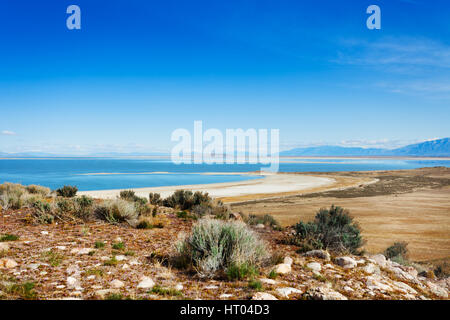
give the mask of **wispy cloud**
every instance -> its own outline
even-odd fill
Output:
[[[6,130],[4,130],[2,131],[1,132],[2,135],[12,136],[17,135],[15,132]]]
[[[391,71],[400,72],[412,71],[425,68],[437,68],[450,69],[450,46],[434,40],[419,38],[393,38],[392,37],[372,42],[365,40],[347,40],[340,42],[343,46],[341,51],[338,52],[338,57],[333,61],[342,64],[377,67],[382,68],[389,67]]]

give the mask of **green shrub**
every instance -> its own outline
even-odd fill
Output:
[[[267,249],[265,245],[252,230],[248,229],[246,225],[240,222],[233,221],[227,222],[216,220],[203,219],[193,226],[191,234],[177,245],[177,250],[180,256],[180,260],[188,261],[197,271],[202,276],[210,277],[214,275],[219,271],[227,271],[227,269],[256,268],[262,264],[268,257]]]
[[[50,188],[45,187],[37,185],[28,185],[26,188],[27,191],[31,194],[37,194],[43,197],[47,197],[50,193],[51,192]]]
[[[99,204],[97,206],[94,211],[96,216],[101,219],[111,223],[115,223],[126,222],[132,226],[136,226],[138,222],[139,214],[134,204],[124,200],[120,199],[116,199],[114,200],[106,200]]]
[[[240,264],[233,264],[229,266],[226,270],[226,274],[228,279],[231,280],[241,280],[247,278],[252,278],[258,274],[258,271],[256,267],[248,263],[244,263]]]
[[[78,188],[74,186],[63,186],[63,187],[56,190],[57,195],[63,197],[70,198],[75,197],[78,191]]]
[[[154,294],[157,294],[163,296],[182,296],[182,292],[178,290],[171,288],[164,288],[158,285],[155,285],[150,292]]]
[[[162,203],[165,207],[177,208],[181,210],[191,210],[195,206],[204,203],[212,201],[212,197],[209,197],[208,193],[197,192],[193,193],[192,191],[180,190],[175,190],[174,194],[164,199]]]
[[[348,211],[338,206],[331,206],[330,209],[321,208],[316,215],[314,221],[306,223],[300,222],[294,226],[294,235],[289,237],[288,242],[300,246],[303,250],[318,249],[325,249],[337,253],[349,253],[356,254],[358,249],[365,243],[360,235],[361,231],[358,224],[354,222]]]
[[[50,224],[54,222],[55,218],[53,211],[52,205],[44,201],[39,200],[34,202],[31,206],[34,210],[33,209],[32,215],[38,223],[43,224]]]
[[[119,197],[124,200],[133,201],[137,197],[134,191],[132,190],[123,190],[122,192],[121,190]]]
[[[273,269],[273,271],[272,269],[268,275],[268,278],[272,279],[276,279],[278,277],[278,273]]]
[[[125,248],[125,244],[122,242],[116,242],[118,243],[113,243],[112,245],[112,249],[119,250],[123,250]]]
[[[407,247],[408,243],[406,242],[395,242],[392,246],[388,247],[384,252],[384,254],[388,259],[392,259],[395,257],[401,257],[405,259],[409,258],[408,257],[408,251]]]
[[[149,196],[149,203],[153,205],[162,205],[163,201],[160,194],[158,193],[150,193]]]
[[[28,300],[35,299],[37,298],[37,294],[35,290],[34,291],[35,286],[35,282],[23,282],[25,283],[13,284],[8,287],[6,291],[11,294],[16,295],[23,299]]]
[[[249,281],[248,285],[249,287],[250,288],[256,290],[262,290],[263,287],[261,281],[253,279],[254,280]]]
[[[94,246],[96,249],[100,249],[105,247],[105,243],[102,241],[96,241],[94,245]]]
[[[3,234],[5,235],[0,235],[0,242],[13,241],[15,241],[19,239],[19,236],[10,234]]]

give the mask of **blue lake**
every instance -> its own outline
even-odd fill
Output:
[[[246,172],[260,170],[262,166],[253,164],[237,165],[206,165],[175,165],[170,160],[160,159],[151,159],[71,158],[64,159],[0,159],[0,183],[11,182],[25,184],[38,184],[55,189],[65,185],[75,185],[82,191],[93,190],[149,187],[227,182],[255,179],[255,177],[237,174],[233,175],[204,175],[198,173],[215,172]],[[280,165],[280,172],[325,172],[348,171],[387,170],[412,169],[423,167],[450,166],[450,161],[442,159],[424,160],[371,159],[282,159]],[[162,173],[154,174],[141,174],[151,172],[168,172],[169,174]]]

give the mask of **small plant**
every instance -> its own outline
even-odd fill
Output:
[[[63,255],[56,251],[52,249],[43,253],[44,258],[51,266],[55,267],[59,266],[64,258],[64,255]]]
[[[402,257],[403,259],[407,259],[408,255],[408,251],[407,247],[408,243],[406,242],[395,242],[392,246],[388,247],[384,252],[384,254],[388,259],[392,259],[396,257]]]
[[[149,196],[149,203],[157,206],[162,205],[162,201],[163,202],[160,194],[158,193],[150,193]]]
[[[179,261],[190,262],[197,271],[200,276],[211,277],[219,271],[224,271],[230,278],[237,279],[253,274],[257,267],[269,258],[265,245],[254,232],[241,222],[204,219],[197,223],[192,228],[191,234],[177,245],[177,250],[179,254]]]
[[[127,251],[123,254],[126,256],[134,256],[135,254],[135,252],[133,251]]]
[[[183,295],[181,291],[171,288],[164,288],[158,285],[155,285],[150,292],[150,293],[157,294],[163,296],[181,296]]]
[[[5,235],[0,235],[0,242],[13,241],[15,241],[19,239],[19,236],[10,234],[3,234]]]
[[[50,188],[45,187],[37,185],[28,185],[26,188],[27,192],[31,194],[37,194],[42,196],[43,197],[47,197],[50,193],[51,192]]]
[[[106,200],[99,204],[94,211],[97,217],[110,223],[115,223],[126,222],[132,226],[136,226],[138,222],[139,214],[134,203],[125,200],[119,199],[114,200]]]
[[[55,216],[53,214],[53,210],[52,206],[48,203],[40,200],[36,200],[31,206],[33,210],[34,209],[32,214],[34,218],[38,223],[43,224],[51,224],[55,221]]]
[[[139,221],[136,227],[136,228],[141,229],[145,229],[162,228],[164,227],[164,223],[163,220],[153,217],[140,217]]]
[[[112,249],[119,250],[123,250],[125,248],[125,244],[122,242],[117,242],[112,244]]]
[[[90,269],[85,272],[86,277],[87,276],[94,275],[99,277],[103,277],[104,273],[103,270],[99,269]]]
[[[104,264],[106,266],[116,266],[119,262],[114,255],[111,259],[105,261]]]
[[[256,290],[262,290],[263,287],[261,281],[253,279],[254,280],[249,281],[248,286],[250,288]]]
[[[105,298],[105,300],[121,300],[123,299],[123,295],[119,293],[112,293],[108,294]]]
[[[63,186],[63,187],[56,190],[56,194],[61,197],[71,198],[75,197],[78,191],[78,188],[74,186]]]
[[[25,283],[18,284],[14,284],[7,288],[7,292],[11,294],[20,296],[22,299],[29,300],[35,299],[37,298],[37,294],[34,289],[35,287],[35,283],[33,282],[23,282]]]
[[[234,264],[230,266],[226,269],[227,278],[230,280],[241,280],[247,278],[252,278],[258,274],[258,270],[253,266],[246,263],[242,263],[244,264]]]
[[[271,279],[275,280],[278,276],[278,274],[273,268],[273,271],[272,269],[268,275],[268,278]]]
[[[102,241],[96,241],[94,245],[94,246],[96,249],[100,249],[105,247],[105,243]]]

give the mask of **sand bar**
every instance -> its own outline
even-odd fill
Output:
[[[335,184],[335,179],[326,177],[320,177],[307,175],[285,174],[274,174],[266,173],[262,174],[248,173],[248,175],[259,176],[262,178],[245,181],[220,183],[192,185],[174,186],[159,187],[139,188],[133,189],[138,196],[147,197],[150,192],[155,192],[159,193],[164,197],[171,195],[174,191],[180,189],[207,192],[212,196],[217,198],[226,197],[234,197],[248,195],[283,193],[299,191],[325,186],[330,186]],[[116,198],[119,194],[121,190],[99,190],[97,191],[89,191],[79,192],[80,195],[88,195],[97,198],[107,199],[110,198]]]

